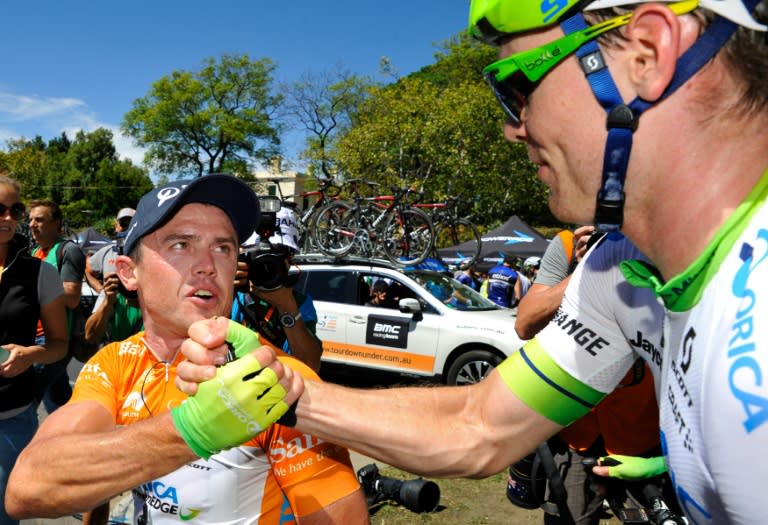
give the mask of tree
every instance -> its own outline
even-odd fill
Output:
[[[316,74],[307,73],[299,80],[285,87],[283,91],[286,95],[283,110],[287,118],[298,123],[309,133],[304,156],[313,167],[313,171],[320,171],[327,177],[331,177],[336,171],[335,163],[329,155],[337,135],[351,126],[354,122],[356,110],[365,99],[372,83],[369,79],[357,76],[339,68],[335,71]]]
[[[460,37],[446,43],[446,53],[439,56],[436,63],[392,84],[374,89],[357,110],[354,125],[339,137],[334,153],[345,172],[378,181],[386,185],[415,185],[424,189],[427,200],[438,200],[454,195],[467,197],[464,213],[475,212],[473,220],[487,227],[496,226],[514,213],[537,223],[552,221],[546,205],[546,188],[537,180],[534,166],[528,161],[524,146],[506,143],[502,133],[503,113],[480,73],[481,68],[495,58],[484,49]]]
[[[270,94],[274,64],[268,59],[252,60],[246,55],[225,55],[217,61],[213,58],[204,59],[203,67],[199,72],[175,71],[155,82],[147,95],[134,101],[132,108],[125,116],[121,127],[124,133],[134,139],[136,144],[147,149],[145,162],[161,173],[201,174],[228,171],[241,171],[252,161],[265,161],[277,154],[279,143],[278,135],[279,129],[273,117],[282,97]]]
[[[23,186],[23,195],[26,200],[46,198],[59,203],[69,226],[74,229],[92,224],[100,219],[105,219],[111,224],[115,211],[123,207],[134,207],[142,195],[154,187],[145,169],[133,165],[130,161],[118,159],[111,131],[101,128],[89,133],[79,131],[72,142],[64,133],[46,144],[39,136],[32,140],[21,139],[8,142],[8,151],[0,153],[0,166],[10,172]]]

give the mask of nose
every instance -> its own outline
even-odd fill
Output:
[[[206,250],[199,250],[199,256],[193,268],[193,272],[201,274],[212,275],[216,273],[216,268],[215,264],[214,257],[211,251],[206,249]]]
[[[506,121],[503,128],[505,139],[514,143],[523,143],[527,142],[527,133],[524,116],[524,109],[521,115],[521,121],[520,125],[515,125],[509,120]]]

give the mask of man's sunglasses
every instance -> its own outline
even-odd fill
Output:
[[[4,217],[6,214],[6,212],[10,212],[10,216],[13,220],[18,221],[24,218],[26,211],[25,207],[23,203],[17,202],[9,207],[4,204],[0,203],[0,217]]]
[[[631,12],[569,34],[542,46],[515,54],[497,61],[484,68],[483,74],[505,112],[510,122],[515,126],[521,126],[520,115],[530,96],[543,76],[586,43],[609,31],[628,24],[633,14]],[[677,15],[689,13],[698,6],[698,0],[686,0],[667,5]]]

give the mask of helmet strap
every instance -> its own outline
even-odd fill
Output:
[[[623,212],[625,197],[623,188],[632,146],[632,136],[638,125],[640,115],[646,110],[671,94],[709,61],[733,34],[737,28],[736,24],[718,16],[696,42],[678,59],[675,73],[668,87],[659,99],[652,103],[637,97],[629,104],[625,104],[610,74],[596,40],[585,43],[576,53],[578,59],[595,97],[607,113],[606,124],[608,131],[604,156],[601,187],[598,191],[594,223],[596,231],[607,232],[620,230],[623,223]],[[589,27],[580,11],[562,22],[561,27],[566,35]]]

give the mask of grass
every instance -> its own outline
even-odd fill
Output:
[[[542,513],[538,511],[531,511],[519,508],[511,504],[506,497],[506,474],[498,474],[482,480],[434,480],[440,488],[440,502],[435,512],[417,514],[391,500],[378,503],[371,508],[371,524],[376,525],[402,525],[425,524],[456,525],[483,525],[538,524],[542,523]],[[387,466],[379,471],[382,475],[400,479],[416,479],[413,475]]]

